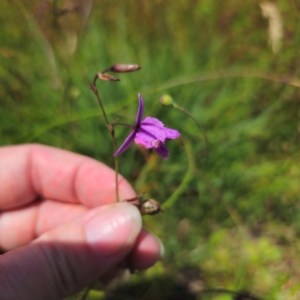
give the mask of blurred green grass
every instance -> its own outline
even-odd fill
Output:
[[[0,39],[0,127],[1,145],[33,142],[55,146],[93,157],[113,166],[111,142],[95,99],[88,87],[96,73],[116,63],[137,63],[143,67],[139,72],[120,75],[121,83],[103,82],[98,85],[111,121],[119,116],[124,122],[133,123],[137,106],[137,92],[141,92],[146,102],[145,114],[159,118],[169,127],[179,129],[183,136],[178,141],[168,142],[171,153],[169,160],[164,162],[158,157],[134,147],[120,156],[120,172],[135,186],[138,192],[145,191],[147,195],[162,202],[175,195],[177,199],[165,213],[145,220],[145,226],[161,238],[166,248],[165,258],[153,268],[143,274],[133,275],[127,286],[149,280],[149,290],[143,299],[153,299],[151,285],[155,286],[164,300],[171,285],[157,287],[157,283],[164,278],[179,283],[181,277],[187,278],[189,268],[198,274],[196,283],[201,290],[222,288],[234,291],[246,290],[259,297],[270,299],[298,299],[300,295],[300,274],[296,267],[299,255],[300,216],[299,209],[299,140],[300,134],[298,68],[300,39],[298,35],[299,7],[296,1],[276,1],[283,23],[282,48],[274,54],[268,41],[268,20],[262,16],[261,1],[211,1],[207,0],[189,1],[94,1],[87,24],[82,31],[71,22],[63,23],[63,18],[74,17],[72,12],[53,17],[52,22],[38,23],[31,12],[37,11],[38,1],[18,3],[2,1]],[[180,106],[188,110],[203,126],[209,141],[208,154],[202,133],[192,120],[176,110],[164,108],[159,104],[159,97],[168,92]],[[226,294],[205,293],[201,299],[232,299]],[[177,190],[188,171],[189,157],[193,159],[191,175],[181,189]],[[128,134],[128,129],[117,128],[117,141],[119,145]],[[78,46],[72,55],[70,48],[75,35],[78,39]],[[190,289],[192,279],[181,284]]]

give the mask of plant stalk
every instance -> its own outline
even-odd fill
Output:
[[[206,155],[208,158],[209,154],[209,144],[208,139],[206,135],[205,131],[202,125],[185,109],[181,107],[174,102],[172,104],[174,108],[182,112],[191,118],[196,124],[202,133],[204,138],[206,150]]]
[[[94,93],[97,99],[98,103],[100,107],[105,120],[106,125],[110,133],[112,140],[114,153],[117,151],[115,137],[114,130],[113,126],[109,123],[103,104],[99,95],[98,89],[97,89],[96,85],[96,81],[98,77],[98,74],[97,74],[94,79],[94,81],[90,88]],[[115,155],[114,157],[115,177],[115,186],[117,202],[119,202],[120,201],[119,196],[118,175],[119,171],[118,170],[118,159]]]

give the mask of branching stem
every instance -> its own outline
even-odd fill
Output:
[[[114,123],[112,124],[113,128],[115,126],[123,126],[128,127],[132,129],[133,129],[136,127],[133,125],[122,123],[117,122],[119,123]]]

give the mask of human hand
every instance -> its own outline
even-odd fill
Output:
[[[0,148],[0,249],[7,252],[0,256],[0,299],[62,299],[69,295],[98,280],[113,277],[122,265],[129,265],[131,269],[145,269],[150,267],[160,258],[161,246],[157,238],[141,229],[141,215],[135,206],[127,203],[116,203],[115,194],[115,175],[113,170],[93,159],[62,150],[40,145],[22,145],[18,146]],[[120,199],[132,198],[136,195],[129,183],[120,175],[119,184]]]

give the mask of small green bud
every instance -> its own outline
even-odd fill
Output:
[[[69,92],[70,94],[73,98],[78,98],[80,95],[80,91],[77,87],[73,86],[74,87],[71,87]]]
[[[172,97],[168,94],[164,94],[166,95],[161,96],[160,101],[162,105],[167,107],[172,106],[173,102],[173,101]]]

